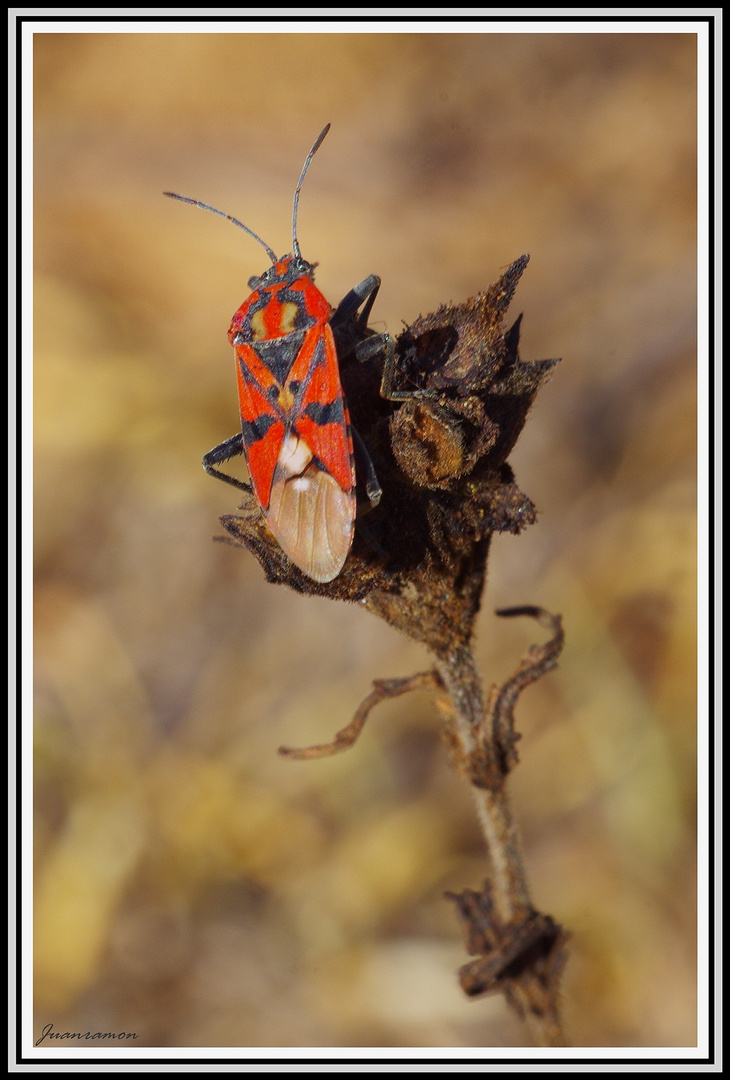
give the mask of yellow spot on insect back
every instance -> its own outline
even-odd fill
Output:
[[[252,316],[250,322],[252,333],[252,337],[254,341],[264,340],[268,337],[264,321],[263,310],[262,309],[255,312]]]
[[[296,328],[296,317],[298,312],[298,308],[297,304],[290,302],[286,302],[281,306],[280,323],[280,332],[282,336],[293,332]]]
[[[288,387],[283,387],[278,396],[278,402],[281,408],[288,411],[293,408],[295,401],[294,395]]]

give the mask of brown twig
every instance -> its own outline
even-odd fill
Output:
[[[333,755],[351,747],[359,736],[372,709],[381,702],[419,689],[434,688],[439,685],[438,678],[434,670],[403,678],[383,680],[374,680],[373,690],[358,708],[352,720],[334,736],[333,740],[328,743],[301,748],[279,747],[278,754],[296,760],[309,760]]]

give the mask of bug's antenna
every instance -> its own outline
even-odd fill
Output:
[[[294,194],[292,223],[293,255],[297,258],[301,258],[301,254],[297,237],[297,218],[299,195],[305,176],[311,163],[312,159],[328,132],[331,125],[328,123],[317,138],[305,161],[297,187]]]
[[[210,205],[195,199],[177,194],[168,191],[162,192],[166,196],[192,205],[211,212],[223,217],[235,225],[241,228],[257,241],[266,251],[273,264],[277,263],[277,257],[270,247],[255,233],[247,226],[234,217]]]

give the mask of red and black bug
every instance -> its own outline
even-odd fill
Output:
[[[356,456],[371,505],[378,502],[381,492],[367,453],[352,428],[340,378],[334,333],[353,319],[366,355],[393,344],[387,335],[367,335],[367,321],[381,281],[372,274],[348,293],[334,312],[314,283],[314,266],[302,258],[297,237],[298,196],[312,159],[330,128],[328,123],[307,155],[294,196],[292,220],[292,253],[280,259],[258,235],[234,217],[198,200],[168,192],[164,194],[218,214],[248,232],[266,251],[273,265],[260,276],[248,279],[252,292],[234,315],[227,335],[235,351],[241,432],[215,447],[202,458],[205,470],[227,483],[254,493],[270,529],[283,551],[306,575],[318,582],[329,582],[341,572],[352,544],[356,511]],[[219,470],[217,466],[241,453],[245,455],[251,486]]]

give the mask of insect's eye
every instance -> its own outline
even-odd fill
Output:
[[[266,285],[275,275],[275,271],[274,267],[270,267],[259,276],[254,276],[249,279],[248,284],[249,288],[256,289]]]

